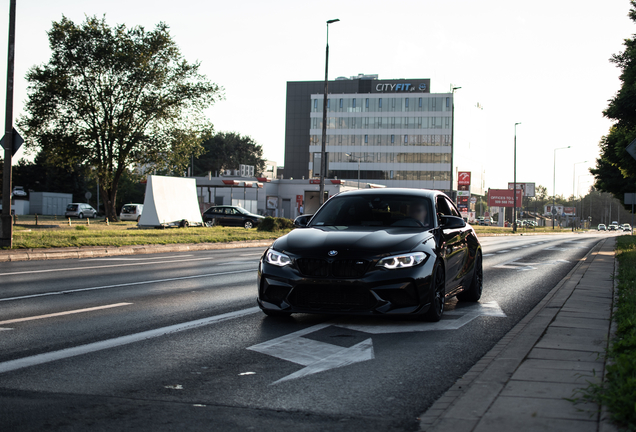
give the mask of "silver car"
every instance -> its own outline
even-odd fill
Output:
[[[65,217],[76,217],[81,219],[85,218],[95,218],[97,215],[97,211],[93,207],[88,204],[82,203],[71,203],[67,205],[65,213]]]

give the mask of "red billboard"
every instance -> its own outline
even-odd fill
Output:
[[[458,185],[470,185],[471,183],[471,172],[458,172]]]
[[[504,189],[488,189],[488,205],[492,207],[514,207],[513,192],[512,190]],[[522,199],[522,191],[517,189],[516,194],[517,207],[521,207]]]

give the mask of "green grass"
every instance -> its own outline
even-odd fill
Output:
[[[583,392],[583,398],[606,406],[611,413],[613,420],[627,430],[636,431],[636,237],[628,235],[617,237],[617,258],[619,263],[618,274],[618,291],[617,310],[613,318],[617,325],[616,334],[607,352],[608,364],[606,371],[606,382],[600,385],[592,384]]]
[[[72,226],[62,224],[53,228],[42,228],[30,227],[30,231],[22,229],[14,231],[14,249],[92,246],[120,246],[162,244],[197,243],[211,243],[250,240],[275,239],[291,230],[284,230],[277,232],[264,232],[253,229],[247,230],[243,228],[225,227],[201,227],[158,229],[136,229],[136,222],[122,222],[113,224],[97,223],[92,221],[89,227],[85,221],[77,223],[74,219]]]
[[[571,228],[561,228],[557,227],[553,230],[551,226],[549,227],[537,227],[533,228],[519,227],[517,230],[517,234],[532,233],[543,233],[545,234],[552,233],[571,232]],[[506,227],[508,228],[493,226],[485,226],[471,225],[477,234],[512,234],[512,227]]]

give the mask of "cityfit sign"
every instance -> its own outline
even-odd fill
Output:
[[[427,89],[427,85],[425,83],[421,83],[418,85],[414,85],[411,83],[399,83],[395,84],[387,83],[381,83],[377,84],[375,88],[376,92],[396,92],[413,91],[417,90],[424,91]]]
[[[512,190],[504,189],[488,189],[488,206],[493,207],[514,207],[513,192]],[[522,199],[522,191],[517,189],[516,194],[517,207],[521,207]]]

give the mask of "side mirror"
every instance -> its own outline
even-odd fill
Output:
[[[454,216],[442,215],[440,218],[440,223],[442,228],[447,229],[455,229],[462,228],[466,226],[466,222],[462,218]]]
[[[313,214],[306,214],[304,215],[298,216],[294,221],[294,226],[299,228],[306,227],[310,220],[313,216]]]

